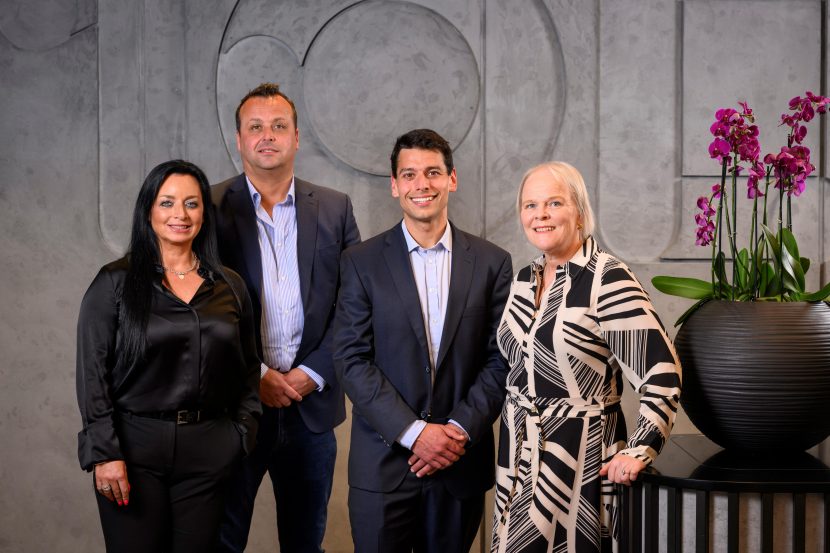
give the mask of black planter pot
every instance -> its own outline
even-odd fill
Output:
[[[804,450],[824,440],[830,433],[830,306],[826,303],[795,303],[710,301],[705,304],[682,325],[675,340],[675,346],[683,368],[683,387],[681,403],[689,418],[702,433],[724,448],[748,450]]]

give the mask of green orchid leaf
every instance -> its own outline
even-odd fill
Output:
[[[800,293],[804,291],[804,276],[803,269],[798,262],[794,263],[795,260],[786,247],[782,248],[775,234],[767,227],[767,226],[762,225],[766,241],[772,251],[772,259],[774,263],[775,276],[778,282],[776,287],[779,295],[786,293]],[[767,295],[771,295],[776,292],[771,289],[767,289]]]
[[[655,276],[651,281],[656,289],[666,294],[692,299],[698,299],[711,298],[713,295],[712,283],[698,279],[681,277],[663,276]]]
[[[806,293],[801,295],[800,301],[815,302],[819,301],[823,301],[830,297],[830,282],[824,287],[816,292],[809,294]]]
[[[713,263],[713,267],[716,279],[718,279],[722,283],[727,283],[729,282],[726,271],[726,257],[724,252],[719,252],[716,257]]]
[[[737,272],[736,278],[737,282],[734,283],[737,289],[743,291],[747,290],[750,285],[750,258],[749,251],[745,248],[740,250],[737,257],[736,274]]]
[[[806,276],[806,274],[809,270],[811,263],[810,259],[805,257],[800,257],[800,262],[802,266],[804,272]]]
[[[777,261],[779,254],[779,244],[775,234],[765,225],[761,224],[766,242],[772,251],[772,258]]]
[[[681,315],[675,323],[674,327],[678,327],[681,325],[696,311],[705,303],[709,301],[712,298],[703,298],[694,304]]]
[[[797,293],[803,293],[806,285],[804,271],[798,258],[793,256],[786,246],[781,251],[781,259],[785,273],[785,287],[790,290]]]
[[[771,264],[766,261],[759,266],[759,283],[758,292],[760,296],[772,296],[778,294],[780,289],[780,283],[774,270]]]
[[[799,254],[797,242],[792,232],[786,228],[782,228],[781,232],[780,241],[782,248],[782,252],[785,258],[789,257],[789,262],[793,269],[793,275],[800,287],[800,292],[803,292],[805,284],[804,277],[806,271],[801,263],[801,257]]]
[[[713,297],[726,299],[732,297],[732,287],[730,284],[726,269],[726,255],[720,251],[713,262],[713,270],[716,280],[713,292]]]
[[[791,231],[785,227],[781,231],[780,241],[784,248],[788,250],[791,254],[796,259],[800,258],[797,242],[795,237]]]
[[[768,269],[771,270],[767,261],[764,256],[766,240],[763,236],[758,239],[754,252],[753,269],[757,280],[755,284],[759,295],[763,296],[770,280]]]

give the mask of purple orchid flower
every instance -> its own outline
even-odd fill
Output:
[[[716,138],[709,146],[709,153],[712,158],[717,159],[720,163],[725,157],[728,158],[731,150],[730,144],[725,140],[721,138]]]
[[[756,161],[749,169],[749,174],[747,184],[747,197],[750,199],[761,197],[765,194],[760,190],[759,184],[759,180],[765,176],[765,169],[762,163]]]

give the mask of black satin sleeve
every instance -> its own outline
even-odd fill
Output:
[[[101,269],[89,287],[82,300],[77,328],[76,389],[83,427],[78,436],[78,454],[81,467],[86,470],[91,470],[95,464],[103,461],[123,459],[119,442],[114,425],[114,410],[110,390],[111,367],[114,365],[120,295],[113,272],[109,266]]]
[[[258,422],[262,409],[259,392],[261,362],[258,356],[256,345],[256,334],[252,303],[243,279],[236,273],[225,267],[224,272],[228,275],[229,283],[240,302],[242,309],[239,325],[240,345],[244,360],[242,377],[244,384],[237,408],[236,421],[244,430],[244,448],[246,453],[250,453],[253,449],[258,428]]]

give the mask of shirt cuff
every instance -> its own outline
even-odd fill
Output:
[[[308,367],[300,364],[298,368],[304,372],[316,383],[318,392],[322,392],[326,385],[324,378],[314,371]]]
[[[456,426],[462,431],[463,431],[466,437],[468,442],[470,441],[470,436],[469,434],[463,426],[455,420],[453,419],[449,419],[448,423],[451,423]]]
[[[406,448],[411,450],[417,438],[426,426],[427,422],[420,419],[411,423],[398,437],[396,441]]]
[[[262,379],[265,375],[269,369],[269,368],[265,363],[261,363],[261,367],[260,369],[261,373],[260,378]]]

